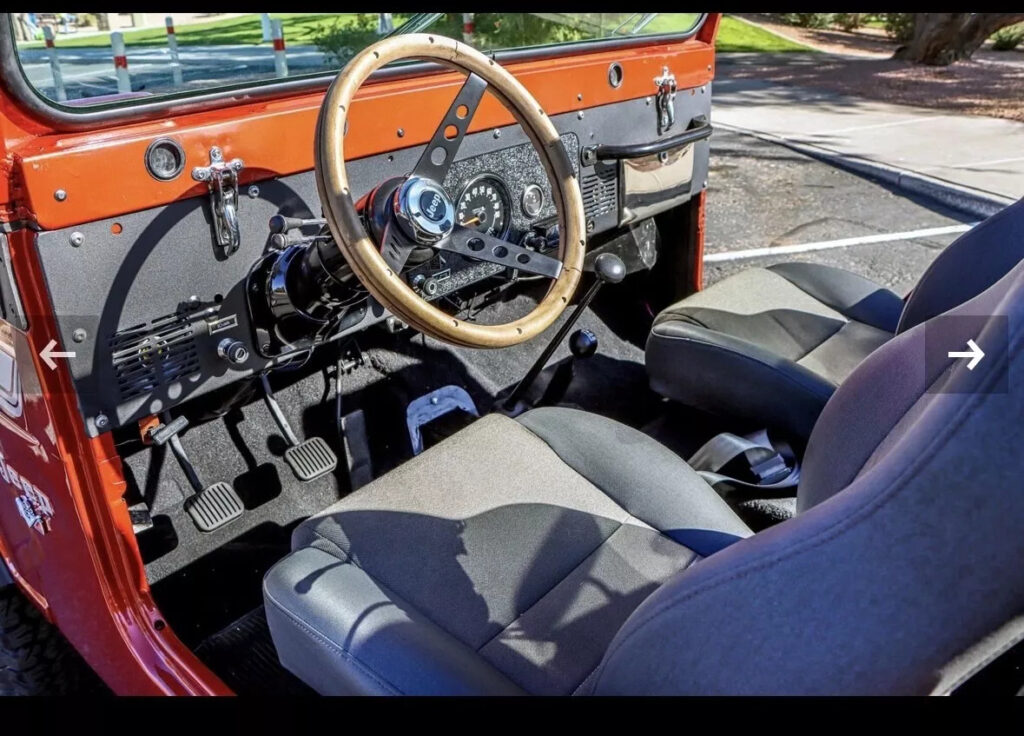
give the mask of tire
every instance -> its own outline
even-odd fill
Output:
[[[96,676],[57,629],[45,619],[35,606],[25,598],[14,585],[0,590],[0,695],[57,695],[87,692],[96,692],[96,688],[103,687]]]

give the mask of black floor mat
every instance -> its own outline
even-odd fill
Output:
[[[316,695],[314,691],[282,667],[271,639],[264,608],[260,606],[217,633],[203,641],[194,651],[237,695],[265,695],[269,693],[280,696]]]

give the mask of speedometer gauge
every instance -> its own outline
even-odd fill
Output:
[[[456,206],[456,219],[459,224],[494,237],[503,237],[508,230],[510,202],[507,190],[501,181],[491,176],[484,176],[474,180],[467,185],[459,197]]]

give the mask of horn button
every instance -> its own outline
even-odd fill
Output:
[[[396,217],[406,234],[417,243],[428,246],[436,244],[450,233],[454,224],[454,206],[442,187],[433,181],[420,177],[409,177],[398,190],[394,203]]]

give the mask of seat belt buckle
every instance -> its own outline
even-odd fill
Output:
[[[758,463],[750,465],[750,470],[757,478],[759,485],[767,485],[781,481],[788,476],[791,470],[783,458],[779,453],[775,454]]]

